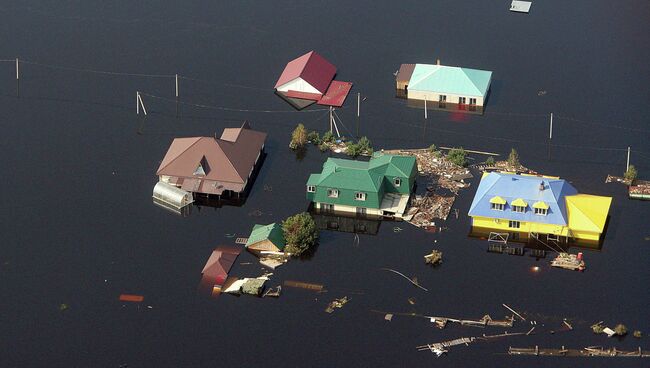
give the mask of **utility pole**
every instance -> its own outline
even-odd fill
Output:
[[[16,79],[17,80],[19,80],[19,60],[17,57],[15,60]]]
[[[141,107],[143,112],[146,117],[147,113],[147,112],[142,99],[139,91],[137,91],[136,94],[136,111],[139,116],[140,112],[140,107]]]
[[[552,139],[553,125],[553,113],[550,113],[550,122],[549,135],[549,139]]]
[[[626,173],[628,169],[629,170],[630,163],[629,165],[630,159],[630,147],[628,146],[627,152],[627,156],[626,171]]]
[[[17,58],[15,59],[16,83],[16,97],[19,97],[19,59]]]
[[[357,118],[360,117],[360,104],[361,100],[360,97],[360,93],[358,93],[357,98],[357,104],[358,102],[357,109]]]
[[[427,113],[427,101],[425,97],[424,102],[424,118],[426,119],[428,118]]]
[[[179,79],[178,74],[175,74],[175,96],[178,100],[179,96]]]

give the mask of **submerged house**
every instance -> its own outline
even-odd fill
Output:
[[[281,225],[277,223],[273,223],[268,225],[260,225],[258,224],[254,225],[253,229],[245,245],[246,248],[250,250],[265,251],[272,251],[281,252],[284,250],[286,243],[283,230]]]
[[[411,194],[414,189],[417,172],[416,157],[376,153],[368,162],[334,158],[330,158],[324,163],[322,172],[318,174],[311,174],[307,183],[307,199],[313,203],[316,210],[328,213],[338,212],[401,218],[405,212]]]
[[[231,248],[222,246],[213,250],[204,267],[201,272],[203,276],[202,283],[214,286],[220,286],[224,284],[228,276],[229,272],[240,252],[240,249]]]
[[[508,233],[512,239],[533,239],[566,243],[573,242],[595,244],[599,242],[604,231],[612,198],[601,196],[581,194],[568,182],[560,178],[492,172],[484,174],[479,185],[469,211],[472,222],[472,234],[483,234],[494,232]]]
[[[170,146],[157,171],[159,182],[154,189],[154,198],[169,201],[168,205],[182,207],[189,202],[183,192],[191,193],[194,199],[198,196],[215,196],[219,198],[224,197],[239,196],[247,191],[251,178],[263,152],[266,137],[266,133],[252,130],[248,122],[244,122],[240,128],[225,128],[220,138],[206,137],[175,138]]]
[[[396,87],[398,96],[414,101],[427,102],[427,108],[431,108],[482,112],[490,87],[492,76],[491,71],[441,65],[435,64],[402,64],[396,75]]]
[[[337,71],[336,67],[315,51],[311,51],[291,61],[286,65],[275,85],[276,92],[293,104],[297,108],[305,107],[315,102],[321,105],[332,106],[338,107],[342,106],[352,86],[352,83],[333,80]]]

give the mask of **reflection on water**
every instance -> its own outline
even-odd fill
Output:
[[[315,103],[316,101],[288,97],[283,94],[283,93],[276,91],[275,94],[281,98],[290,105],[297,110],[301,110]]]
[[[427,101],[426,106],[427,110],[442,111],[470,114],[479,115],[483,115],[484,111],[484,106],[480,106],[447,102]],[[425,102],[423,100],[407,99],[407,106],[413,108],[424,109]]]
[[[327,230],[352,233],[375,235],[378,233],[381,222],[381,217],[362,215],[353,215],[341,213],[326,212],[313,209],[309,210],[319,230]]]

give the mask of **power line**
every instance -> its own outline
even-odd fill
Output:
[[[200,104],[185,102],[163,97],[145,93],[140,92],[141,95],[162,100],[165,101],[182,104],[183,105],[196,107],[200,108],[220,110],[226,111],[241,112],[269,113],[310,113],[324,111],[328,111],[328,109],[299,110],[262,110],[244,109],[210,105]]]
[[[76,71],[83,72],[91,73],[108,75],[125,76],[144,77],[163,78],[173,78],[176,76],[172,74],[153,74],[133,73],[129,73],[110,71],[98,70],[83,68],[72,67],[59,65],[48,64],[30,61],[21,59],[20,62],[21,63],[40,66],[55,69]]]
[[[650,130],[641,129],[637,128],[633,128],[616,125],[607,124],[587,121],[579,119],[566,117],[562,116],[557,116],[556,114],[556,118],[562,120],[571,121],[579,123],[588,125],[601,126],[607,128],[613,128],[639,132],[646,133],[650,134]]]

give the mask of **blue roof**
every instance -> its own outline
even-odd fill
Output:
[[[492,172],[482,177],[468,214],[472,216],[477,216],[538,223],[564,225],[568,224],[565,196],[578,194],[577,190],[564,180],[532,176],[501,173]],[[549,206],[547,216],[535,215],[532,207],[534,203],[542,200]],[[507,200],[504,211],[492,210],[490,200],[497,196]],[[528,206],[524,213],[514,212],[511,206],[511,202],[520,198],[527,202]],[[540,190],[540,182],[544,182],[544,190]]]
[[[416,64],[410,79],[408,86],[408,90],[428,91],[469,96],[485,96],[489,89],[492,72],[488,71],[473,69],[438,65],[422,64]]]

